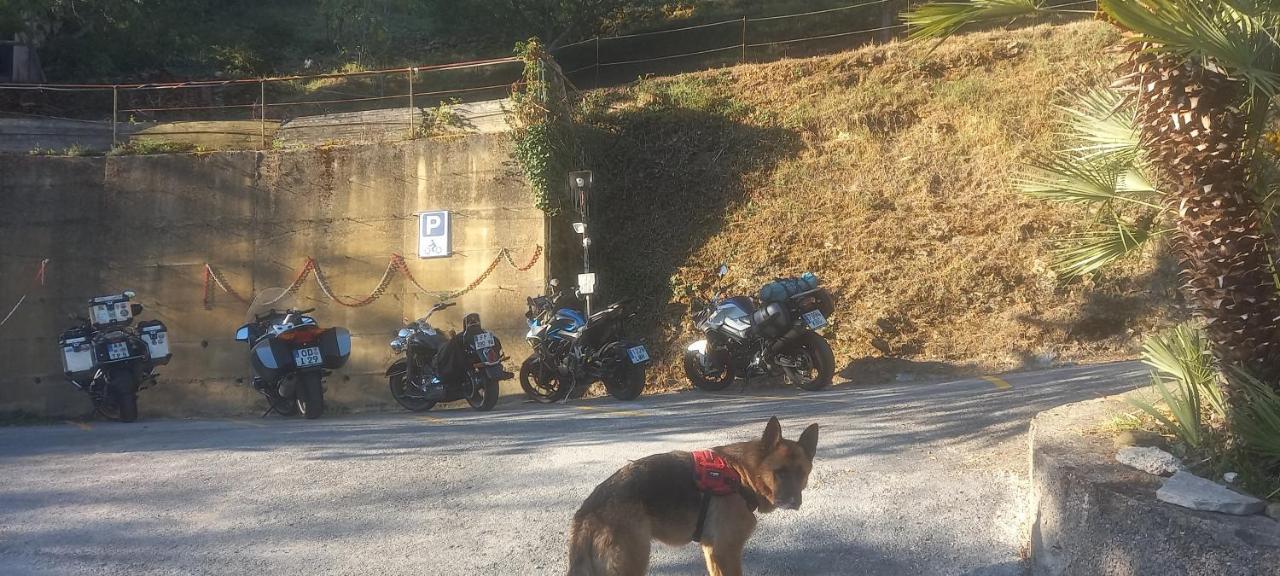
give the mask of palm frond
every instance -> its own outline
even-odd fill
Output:
[[[1271,98],[1280,92],[1280,72],[1277,68],[1280,46],[1276,40],[1277,15],[1274,6],[1263,6],[1258,2],[1233,2],[1197,0],[1099,0],[1100,8],[1122,26],[1138,34],[1134,41],[1147,43],[1174,54],[1198,60],[1208,60],[1220,67],[1228,74],[1245,79]]]
[[[1246,400],[1234,414],[1233,429],[1242,441],[1247,450],[1269,459],[1280,460],[1280,393],[1243,369],[1233,366],[1230,371],[1231,378],[1240,388]]]
[[[1122,202],[1158,210],[1158,193],[1148,184],[1146,179],[1131,166],[1132,158],[1101,155],[1085,157],[1074,156],[1070,150],[1049,155],[1028,164],[1012,179],[1013,185],[1022,192],[1034,197],[1060,202],[1079,203],[1103,203]]]
[[[1067,246],[1055,251],[1054,260],[1051,266],[1058,274],[1068,279],[1084,276],[1142,250],[1155,238],[1163,234],[1164,230],[1155,230],[1148,218],[1138,223],[1129,223],[1117,218],[1105,220],[1105,225],[1097,229],[1068,236],[1062,243]]]
[[[967,25],[995,21],[1006,21],[1046,13],[1045,0],[973,0],[969,2],[942,2],[930,3],[902,14],[903,19],[910,27],[910,39],[941,38],[951,35]]]
[[[1144,344],[1142,357],[1144,363],[1153,368],[1165,379],[1189,385],[1216,415],[1223,416],[1226,412],[1225,401],[1218,383],[1218,372],[1208,339],[1201,329],[1188,323],[1184,323],[1168,331],[1148,339]]]
[[[1072,105],[1058,106],[1068,116],[1064,122],[1067,128],[1065,135],[1076,144],[1066,150],[1085,158],[1104,156],[1118,161],[1136,159],[1141,153],[1140,135],[1136,120],[1136,107],[1116,91],[1107,89],[1092,89],[1073,95],[1074,101]]]
[[[1161,423],[1182,441],[1192,448],[1197,448],[1204,443],[1205,435],[1198,397],[1185,386],[1178,386],[1172,390],[1167,387],[1165,382],[1153,374],[1153,385],[1171,414],[1167,415],[1150,402],[1134,398],[1126,398],[1128,403],[1143,411]]]

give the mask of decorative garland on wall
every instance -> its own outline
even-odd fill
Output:
[[[543,250],[542,245],[535,245],[534,253],[525,265],[517,265],[509,249],[502,248],[489,266],[469,285],[459,290],[446,293],[427,290],[414,278],[403,256],[392,253],[387,267],[378,283],[368,297],[356,300],[348,300],[334,293],[326,275],[318,262],[313,257],[308,257],[297,277],[281,295],[269,302],[260,303],[265,306],[269,306],[298,291],[310,275],[314,274],[317,284],[326,297],[339,305],[352,308],[366,306],[378,300],[385,292],[391,281],[397,273],[403,276],[422,293],[435,296],[442,300],[453,300],[475,289],[489,277],[503,260],[518,271],[528,271],[540,260]],[[212,309],[212,288],[215,286],[247,306],[251,301],[232,288],[220,272],[207,263],[204,266],[204,291],[203,302],[206,309]]]

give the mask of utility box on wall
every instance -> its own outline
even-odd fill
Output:
[[[25,44],[14,41],[0,41],[0,83],[36,83],[43,82],[44,78],[37,54],[34,48]]]

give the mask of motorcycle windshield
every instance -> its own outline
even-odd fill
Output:
[[[271,287],[258,291],[248,309],[245,322],[250,323],[255,322],[257,317],[264,315],[273,310],[282,311],[292,308],[297,308],[297,300],[294,294],[287,292],[287,288],[281,287]]]

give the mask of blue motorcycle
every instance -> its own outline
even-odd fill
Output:
[[[539,402],[549,403],[583,395],[593,382],[602,381],[609,394],[620,400],[634,400],[644,391],[647,368],[650,358],[647,349],[639,342],[626,338],[623,332],[624,322],[635,314],[625,312],[625,302],[614,303],[587,317],[580,312],[575,298],[558,290],[558,282],[552,279],[548,295],[528,298],[526,317],[530,328],[525,337],[534,352],[522,363],[519,376],[522,388],[529,397]]]

